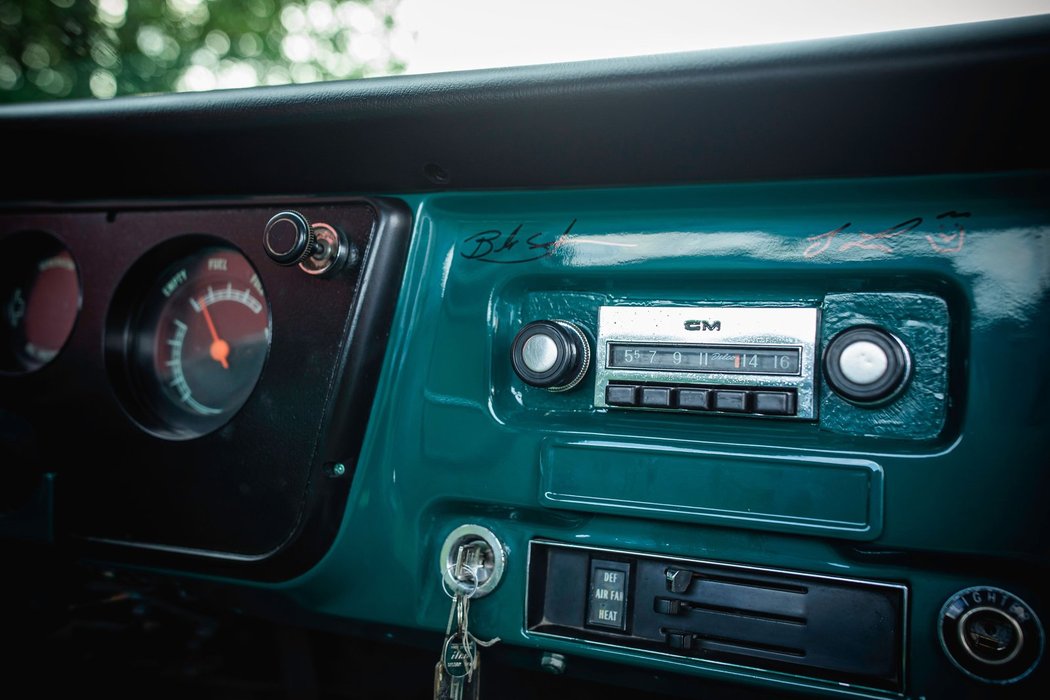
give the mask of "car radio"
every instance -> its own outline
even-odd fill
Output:
[[[594,402],[595,407],[720,412],[814,420],[816,413],[814,397],[815,355],[819,311],[815,308],[761,307],[662,307],[601,306],[599,313],[595,358],[596,374]]]

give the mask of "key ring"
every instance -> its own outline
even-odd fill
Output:
[[[469,574],[469,582],[474,585],[468,592],[461,590],[451,591],[445,576],[441,580],[442,587],[445,593],[450,599],[454,599],[460,595],[466,598],[472,598],[477,592],[480,586],[477,575],[477,567],[469,567],[464,565],[459,568]],[[446,568],[447,577],[463,584],[467,583],[466,581],[460,582],[454,574],[455,564],[449,564]]]

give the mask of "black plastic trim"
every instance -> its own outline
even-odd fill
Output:
[[[262,195],[365,191],[376,193],[474,189],[616,185],[997,171],[1042,168],[1050,164],[1050,106],[1034,86],[1050,83],[1050,15],[805,42],[645,57],[296,86],[11,106],[0,109],[0,127],[8,143],[34,144],[33,158],[22,159],[0,195],[0,201],[17,202],[159,197]],[[84,177],[96,163],[106,163],[107,177]]]

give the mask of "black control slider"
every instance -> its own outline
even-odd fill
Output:
[[[567,321],[557,320],[543,320],[529,323],[520,330],[512,343],[511,358],[514,371],[525,383],[554,392],[566,391],[577,386],[586,374],[591,363],[591,351],[586,337],[579,327]]]
[[[657,597],[654,606],[654,611],[659,614],[670,615],[680,615],[687,611],[691,608],[691,602],[669,598]]]
[[[667,568],[665,572],[666,585],[669,592],[677,594],[683,594],[688,590],[694,577],[699,575],[687,569]]]
[[[344,267],[356,265],[358,255],[356,249],[338,229],[326,223],[312,223],[300,212],[293,210],[284,210],[271,217],[264,229],[263,244],[267,255],[276,263],[283,266],[297,265],[306,273],[319,276],[326,276]]]

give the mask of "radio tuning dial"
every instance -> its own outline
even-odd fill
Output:
[[[856,326],[843,331],[831,340],[824,355],[825,376],[831,388],[846,400],[859,404],[879,403],[893,398],[904,385],[910,372],[910,355],[906,346],[896,336],[881,328],[866,326]]]
[[[578,385],[589,369],[591,354],[589,344],[582,330],[574,324],[560,320],[545,320],[529,323],[520,330],[513,342],[511,352],[512,365],[515,372],[525,383],[554,392],[568,391]]]

